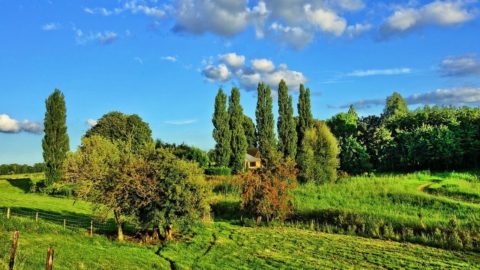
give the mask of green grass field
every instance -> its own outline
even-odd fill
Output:
[[[478,252],[454,251],[410,243],[368,238],[350,235],[327,233],[293,224],[258,227],[238,226],[237,188],[218,189],[213,199],[216,221],[194,227],[191,232],[164,246],[152,246],[133,243],[120,243],[110,240],[104,235],[87,236],[87,231],[82,229],[64,230],[63,226],[42,220],[37,225],[32,218],[13,217],[9,220],[5,220],[5,214],[0,215],[0,268],[6,268],[11,236],[15,229],[20,229],[20,238],[16,269],[43,269],[47,249],[51,244],[55,249],[55,269],[333,269],[480,269],[480,256]],[[468,227],[480,220],[480,208],[478,204],[459,195],[465,193],[478,194],[479,181],[471,174],[441,174],[418,173],[407,175],[373,177],[375,178],[359,177],[343,180],[339,183],[319,187],[301,184],[295,192],[295,206],[300,217],[333,210],[346,211],[385,220],[396,224],[400,223],[417,226],[420,221],[417,213],[422,212],[422,222],[432,226],[447,222],[455,214],[461,227]],[[0,207],[38,210],[64,215],[70,218],[91,216],[91,209],[88,203],[29,193],[30,180],[34,182],[42,179],[41,175],[0,177]],[[444,185],[450,188],[450,193],[435,193],[427,189],[440,188]],[[224,209],[225,213],[218,213],[219,209]],[[459,186],[452,190],[452,184]]]

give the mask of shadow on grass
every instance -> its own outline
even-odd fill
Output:
[[[7,182],[14,187],[21,189],[24,193],[26,193],[30,192],[31,189],[34,184],[32,180],[29,178],[21,178],[17,179],[6,179]]]
[[[228,201],[219,201],[219,202],[212,204],[211,207],[214,215],[214,219],[217,221],[227,221],[231,223],[239,223],[241,219],[241,211],[240,206],[238,202]]]
[[[90,230],[91,222],[93,222],[94,233],[108,235],[114,235],[117,233],[117,229],[114,219],[109,219],[105,221],[101,221],[89,215],[77,213],[69,211],[63,211],[59,212],[43,210],[43,209],[20,207],[10,207],[11,215],[28,218],[35,220],[37,213],[40,222],[45,221],[63,226],[65,221],[66,227],[70,229],[86,230]],[[129,224],[125,224],[123,229],[126,235],[135,235],[137,231],[134,225]],[[2,213],[6,213],[6,208],[0,208]]]

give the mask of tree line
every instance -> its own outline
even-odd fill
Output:
[[[340,157],[342,170],[350,174],[358,174],[376,171],[385,172],[400,171],[433,170],[437,171],[475,169],[479,166],[480,134],[480,109],[476,107],[428,106],[421,107],[414,110],[409,110],[405,101],[399,93],[394,93],[387,99],[383,113],[379,116],[373,115],[362,117],[358,116],[353,106],[345,113],[339,113],[327,121],[332,131],[339,140],[341,149]]]
[[[44,163],[36,163],[32,165],[22,164],[17,164],[13,163],[15,164],[1,164],[0,167],[0,175],[20,174],[31,173],[37,173],[44,172],[44,167],[45,169]]]

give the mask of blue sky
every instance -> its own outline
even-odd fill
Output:
[[[138,114],[150,124],[155,138],[170,142],[193,144],[205,150],[213,147],[211,118],[215,93],[220,85],[228,92],[233,85],[242,89],[242,104],[247,115],[254,116],[255,98],[254,85],[260,80],[270,83],[274,90],[280,78],[285,78],[296,103],[298,83],[304,83],[312,90],[312,111],[316,118],[325,119],[343,110],[350,104],[355,104],[361,116],[381,113],[384,98],[394,91],[400,92],[413,108],[426,104],[478,106],[480,99],[480,4],[474,0],[435,1],[297,0],[267,0],[263,1],[219,0],[135,1],[131,0],[99,1],[76,0],[66,1],[9,1],[0,1],[0,163],[32,163],[41,161],[41,127],[44,115],[44,100],[57,87],[65,94],[68,113],[67,120],[72,149],[76,148],[83,134],[95,120],[111,110]]]

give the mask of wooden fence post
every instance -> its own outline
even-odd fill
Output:
[[[35,220],[37,224],[38,223],[39,215],[39,214],[40,213],[36,212]]]
[[[90,229],[90,236],[93,236],[93,220],[91,220]]]
[[[10,252],[9,269],[9,270],[13,270],[15,261],[16,252],[18,244],[19,235],[19,231],[17,230],[16,230],[13,235],[11,251]]]
[[[44,269],[48,270],[52,270],[53,268],[54,252],[54,251],[53,247],[49,247],[48,251],[47,251],[46,268]]]
[[[7,211],[7,219],[10,219],[11,210],[8,206]]]
[[[65,218],[63,223],[64,231],[66,228],[66,220]]]

